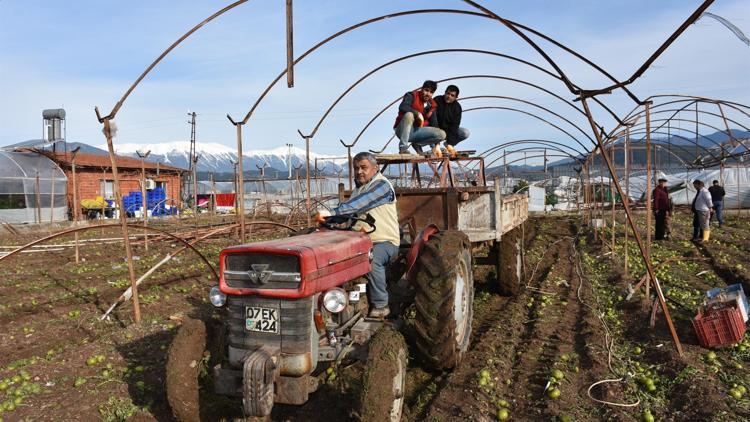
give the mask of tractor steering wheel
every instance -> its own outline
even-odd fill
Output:
[[[354,225],[358,222],[362,222],[372,227],[372,229],[363,233],[369,234],[375,231],[376,228],[375,223],[375,219],[368,213],[365,218],[358,217],[353,214],[343,215],[334,215],[325,217],[321,225],[326,228],[332,230],[353,230]]]

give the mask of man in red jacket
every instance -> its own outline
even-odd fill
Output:
[[[665,240],[665,235],[667,213],[670,211],[669,206],[669,194],[667,190],[667,180],[662,178],[658,180],[658,184],[654,189],[652,194],[653,198],[653,211],[655,215],[655,240]]]
[[[422,153],[422,146],[432,145],[434,155],[438,157],[442,156],[439,145],[446,137],[446,133],[438,127],[438,122],[436,113],[437,105],[432,97],[437,88],[437,83],[427,79],[420,89],[406,93],[399,107],[398,115],[394,124],[394,130],[400,141],[399,146],[399,154],[409,154],[409,145],[413,146],[417,153]]]

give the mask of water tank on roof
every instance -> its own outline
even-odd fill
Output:
[[[51,142],[65,139],[64,130],[64,126],[66,114],[64,109],[61,108],[57,109],[46,109],[42,112],[44,123],[46,140]]]
[[[66,116],[65,110],[61,108],[57,109],[47,109],[43,110],[43,119],[57,119],[64,120]]]

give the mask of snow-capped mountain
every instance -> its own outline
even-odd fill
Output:
[[[115,150],[118,155],[137,157],[137,151],[151,151],[148,160],[187,169],[190,167],[190,141],[176,141],[174,142],[148,143],[129,143],[115,144]],[[305,164],[305,150],[300,148],[283,146],[268,150],[249,150],[243,151],[243,166],[245,171],[257,171],[259,167],[267,166],[266,172],[276,171],[281,172],[287,171],[289,158],[293,168]],[[237,158],[236,149],[221,144],[200,142],[196,144],[196,152],[199,158],[197,165],[198,171],[213,172],[232,172]],[[339,159],[335,160],[331,157],[310,152],[311,170],[317,157],[319,170],[329,173],[335,172],[346,168],[346,161]],[[107,147],[100,147],[106,152]]]

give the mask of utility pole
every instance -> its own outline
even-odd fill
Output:
[[[197,161],[196,154],[196,119],[197,113],[188,111],[187,115],[191,118],[188,122],[191,126],[190,146],[189,161],[189,173],[193,179],[187,186],[193,185],[194,188],[195,184],[195,171],[194,166]],[[197,192],[193,192],[194,195],[197,195]],[[189,192],[187,197],[190,197]],[[189,187],[187,190],[189,191]]]
[[[288,179],[291,180],[292,178],[292,162],[291,157],[293,144],[289,143],[285,144],[288,148],[287,162],[288,172]]]
[[[136,153],[140,157],[141,161],[141,182],[142,204],[143,223],[144,229],[144,246],[146,251],[148,251],[148,233],[147,229],[148,211],[147,206],[146,189],[145,162],[144,160],[150,155],[150,150],[144,153],[137,149]]]

